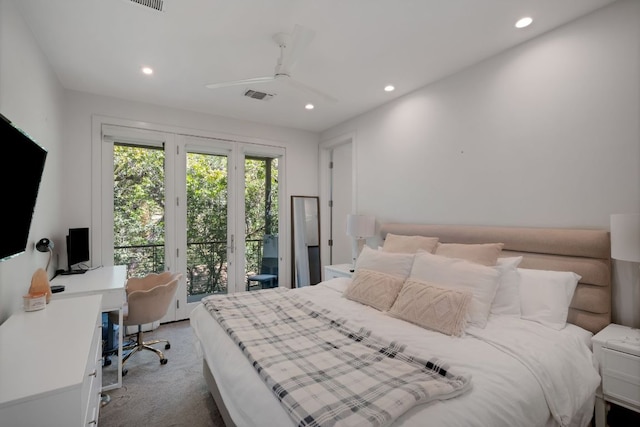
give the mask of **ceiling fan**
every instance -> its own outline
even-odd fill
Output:
[[[265,83],[275,81],[280,81],[296,89],[321,98],[327,101],[335,103],[337,99],[321,91],[307,85],[295,79],[291,75],[291,71],[301,54],[311,41],[315,35],[314,31],[296,24],[292,34],[284,33],[278,33],[273,36],[273,40],[277,43],[280,49],[280,56],[277,62],[274,75],[210,84],[206,85],[207,88],[214,89],[239,85],[243,85]]]

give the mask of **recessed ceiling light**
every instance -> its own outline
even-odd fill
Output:
[[[387,92],[391,92],[395,90],[395,87],[392,85],[389,85],[385,86],[384,90]]]
[[[153,73],[153,69],[149,67],[144,67],[143,66],[142,71],[145,75],[152,75]]]
[[[310,104],[306,104],[305,107],[305,109],[310,110],[314,109],[314,105],[309,103]]]
[[[524,17],[517,21],[515,25],[516,28],[524,28],[530,25],[533,21],[534,20],[530,17]]]

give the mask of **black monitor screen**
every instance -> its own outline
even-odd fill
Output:
[[[69,270],[71,270],[71,266],[80,263],[90,261],[89,250],[89,228],[70,228],[67,240],[67,253]]]

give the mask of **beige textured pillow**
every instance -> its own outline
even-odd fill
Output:
[[[388,233],[383,244],[383,251],[401,253],[415,253],[420,249],[428,252],[433,253],[438,243],[438,238],[434,237],[414,236],[396,235]]]
[[[356,270],[354,274],[351,282],[345,291],[344,296],[349,299],[375,308],[382,311],[387,311],[393,304],[404,283],[404,277],[400,277],[376,271],[361,268]]]
[[[504,245],[503,243],[473,244],[463,244],[445,243],[447,244],[438,243],[434,253],[437,255],[453,258],[465,259],[465,260],[488,266],[495,266]]]
[[[453,336],[461,336],[466,326],[466,315],[471,302],[472,296],[471,292],[440,287],[434,284],[408,279],[402,288],[395,302],[389,312],[391,315],[429,329]]]

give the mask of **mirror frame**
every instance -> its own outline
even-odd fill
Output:
[[[296,204],[296,199],[315,200],[316,218],[317,246],[307,246],[310,247],[317,248],[317,257],[315,260],[314,264],[317,264],[317,268],[313,272],[309,271],[310,278],[309,285],[314,285],[318,283],[322,280],[322,268],[320,250],[320,213],[319,196],[313,196],[291,195],[291,252],[292,256],[291,269],[291,288],[299,288],[296,273],[296,255],[296,241],[297,231],[295,226],[296,218],[295,208]],[[306,265],[310,265],[308,261]]]

